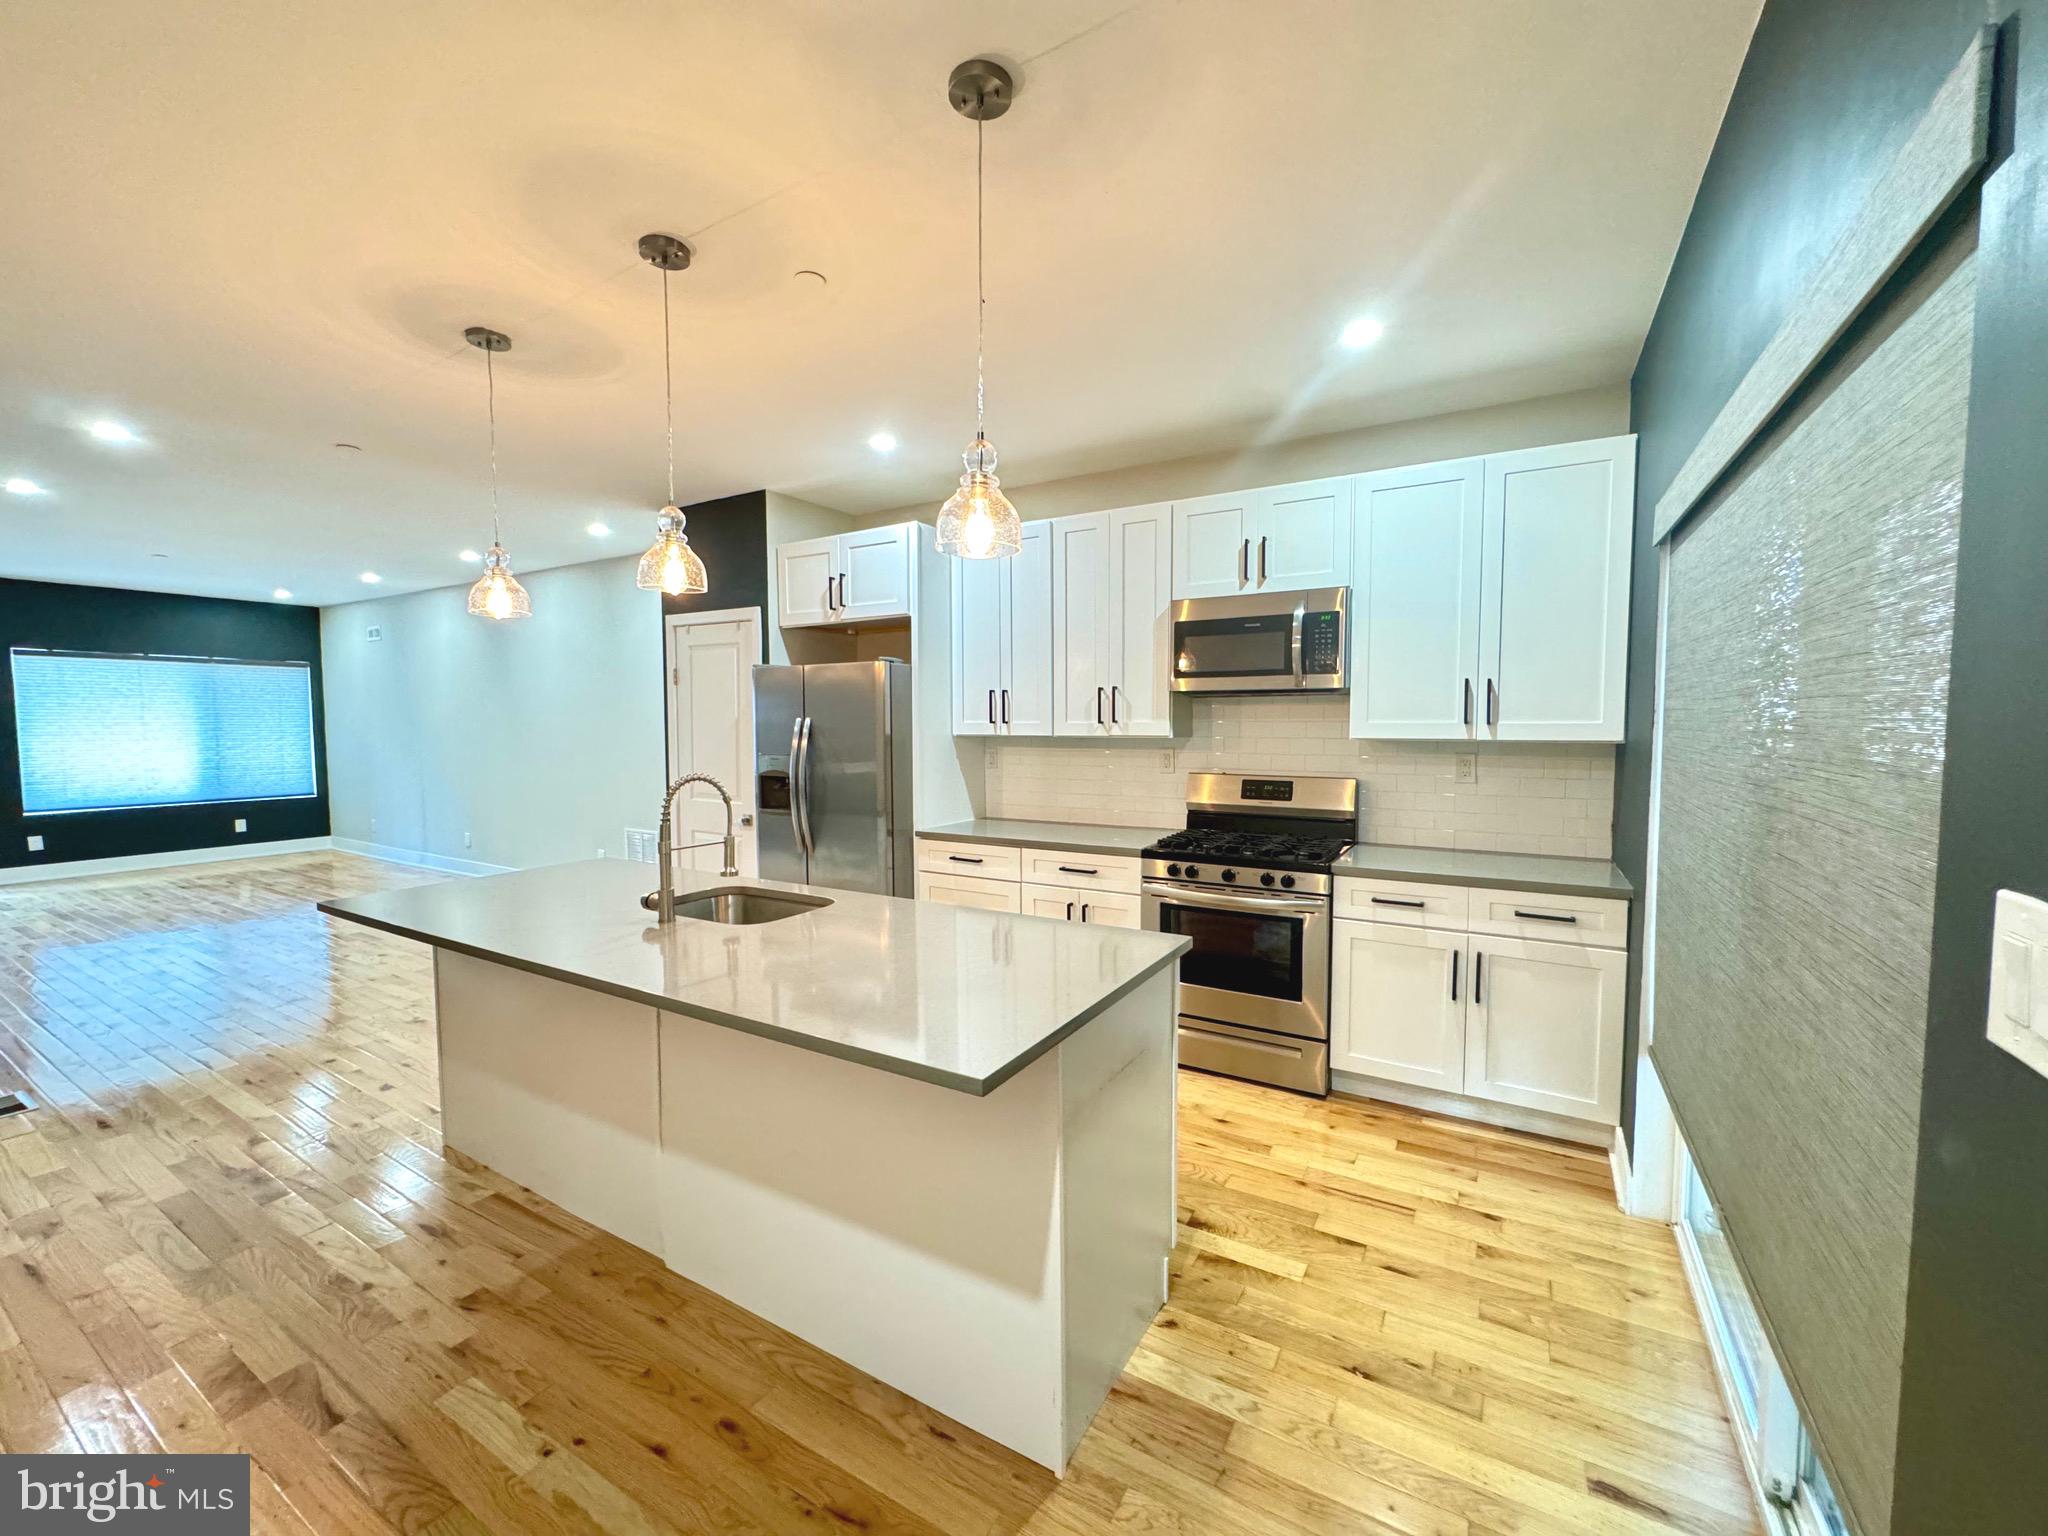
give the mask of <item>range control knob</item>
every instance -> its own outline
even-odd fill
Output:
[[[1233,869],[1224,869],[1221,874],[1221,879],[1226,883],[1230,883],[1235,881],[1237,877],[1237,872]]]
[[[1296,883],[1295,878],[1291,875],[1282,875],[1280,882],[1283,888],[1293,888]]]
[[[1180,865],[1176,863],[1172,863],[1167,866],[1166,874],[1170,877],[1178,877],[1183,873]]]
[[[1200,868],[1189,864],[1182,872],[1188,879],[1196,879],[1200,877],[1201,873]]]
[[[1264,886],[1269,887],[1275,885],[1275,876],[1269,872],[1267,873],[1262,873],[1260,877],[1260,883]]]

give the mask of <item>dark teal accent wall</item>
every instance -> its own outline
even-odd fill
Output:
[[[2003,21],[1992,164],[1981,191],[1978,290],[1925,1071],[1893,1530],[1900,1536],[2013,1536],[2048,1529],[2048,1464],[2040,1428],[2048,1394],[2048,1082],[1985,1041],[1991,900],[2002,885],[2048,896],[2048,598],[2048,141],[2048,0],[2024,0],[1992,11],[1966,0],[1767,0],[1632,384],[1632,418],[1641,442],[1628,730],[1617,773],[1616,861],[1640,884],[1647,850],[1657,557],[1647,535],[1652,508],[1980,26]],[[1630,1018],[1640,980],[1631,967]]]

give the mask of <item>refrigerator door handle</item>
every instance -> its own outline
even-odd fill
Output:
[[[799,846],[807,859],[815,856],[808,802],[810,783],[808,755],[811,723],[810,717],[799,715],[793,723],[790,774],[793,821]]]

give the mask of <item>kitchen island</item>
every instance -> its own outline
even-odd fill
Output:
[[[647,865],[598,860],[321,903],[321,911],[433,946],[445,1144],[662,1258],[670,1268],[1052,1469],[1063,1466],[1163,1299],[1174,1232],[1175,970],[1187,940],[819,888],[684,872],[676,882],[683,915],[664,927],[639,905],[653,878]],[[711,921],[707,892],[758,892],[749,921]]]

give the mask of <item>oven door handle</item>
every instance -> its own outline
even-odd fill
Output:
[[[1273,898],[1189,889],[1159,882],[1145,881],[1140,884],[1143,894],[1188,907],[1312,916],[1328,910],[1327,899]]]

